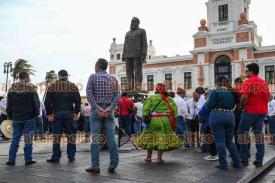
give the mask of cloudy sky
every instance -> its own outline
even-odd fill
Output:
[[[40,82],[44,79],[46,71],[53,70],[67,69],[71,75],[71,80],[75,82],[80,82],[85,84],[89,76],[94,70],[94,63],[98,57],[109,58],[109,48],[113,37],[116,37],[118,43],[123,43],[125,34],[129,29],[130,20],[134,16],[140,17],[141,23],[141,27],[146,29],[148,40],[151,39],[156,48],[157,54],[171,56],[178,54],[183,55],[188,54],[193,47],[193,42],[192,35],[196,32],[201,18],[206,18],[206,9],[205,2],[208,0],[169,0],[89,0],[0,0],[0,68],[2,73],[4,62],[13,61],[22,58],[29,60],[37,71],[33,79],[34,82]],[[273,20],[274,14],[275,0],[252,0],[250,11],[250,19],[255,21],[258,26],[258,33],[263,36],[263,45],[270,45],[275,44],[275,25]],[[0,83],[5,83],[5,75],[1,74]]]

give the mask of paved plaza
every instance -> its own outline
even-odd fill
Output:
[[[272,166],[268,168],[265,172],[260,175],[262,176],[259,176],[251,182],[254,183],[274,183],[275,181],[275,164],[272,165]]]
[[[109,174],[107,170],[109,159],[108,151],[102,151],[101,156],[101,173],[98,175],[91,175],[84,170],[90,166],[90,157],[89,144],[78,144],[77,148],[78,150],[75,163],[69,163],[66,157],[66,151],[65,146],[61,146],[63,155],[60,164],[50,164],[45,161],[51,154],[51,144],[40,144],[36,143],[34,146],[34,158],[39,162],[30,166],[24,166],[22,147],[20,149],[19,155],[17,159],[17,163],[15,167],[7,167],[5,164],[9,146],[9,142],[0,142],[0,183],[16,183],[37,182],[50,183],[54,182],[61,183],[74,183],[97,182],[116,182],[120,183],[137,182],[164,182],[183,183],[187,182],[216,183],[248,182],[257,176],[261,172],[273,163],[275,159],[274,154],[275,146],[267,146],[265,162],[263,168],[257,169],[252,165],[241,170],[236,170],[231,168],[227,171],[219,170],[214,167],[218,162],[209,162],[202,159],[208,154],[201,154],[194,150],[181,150],[165,153],[164,158],[165,164],[159,165],[153,163],[145,163],[144,160],[146,152],[134,150],[130,152],[124,150],[134,149],[131,144],[127,144],[121,148],[120,159],[120,164],[115,174]],[[259,179],[257,182],[261,182]]]

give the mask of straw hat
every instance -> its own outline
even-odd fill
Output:
[[[13,132],[12,125],[12,120],[4,120],[1,125],[0,128],[1,131],[3,135],[7,138],[11,139],[12,137]]]

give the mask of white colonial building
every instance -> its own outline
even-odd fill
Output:
[[[275,76],[275,46],[261,46],[262,39],[257,32],[257,26],[253,21],[249,21],[249,10],[250,0],[208,0],[207,4],[207,20],[202,19],[197,33],[193,34],[194,40],[194,49],[190,51],[191,55],[170,57],[164,56],[156,56],[154,47],[151,40],[149,44],[148,51],[147,63],[143,65],[143,90],[153,91],[154,85],[159,82],[165,82],[170,90],[179,87],[183,87],[190,92],[196,87],[201,86],[209,88],[214,88],[215,77],[222,75],[226,77],[233,82],[235,78],[240,77],[245,78],[245,65],[252,62],[257,62],[260,66],[260,76],[266,80],[270,85],[272,91],[275,92],[273,85]],[[110,62],[109,73],[117,77],[122,87],[126,80],[126,76],[125,65],[121,59],[123,48],[123,44],[117,44],[114,37],[110,50]]]

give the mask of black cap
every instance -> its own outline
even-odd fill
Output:
[[[69,76],[68,72],[65,70],[61,70],[58,72],[58,76],[62,76],[61,77],[65,76]]]
[[[29,77],[29,73],[25,71],[23,71],[19,73],[19,79],[27,79]]]

